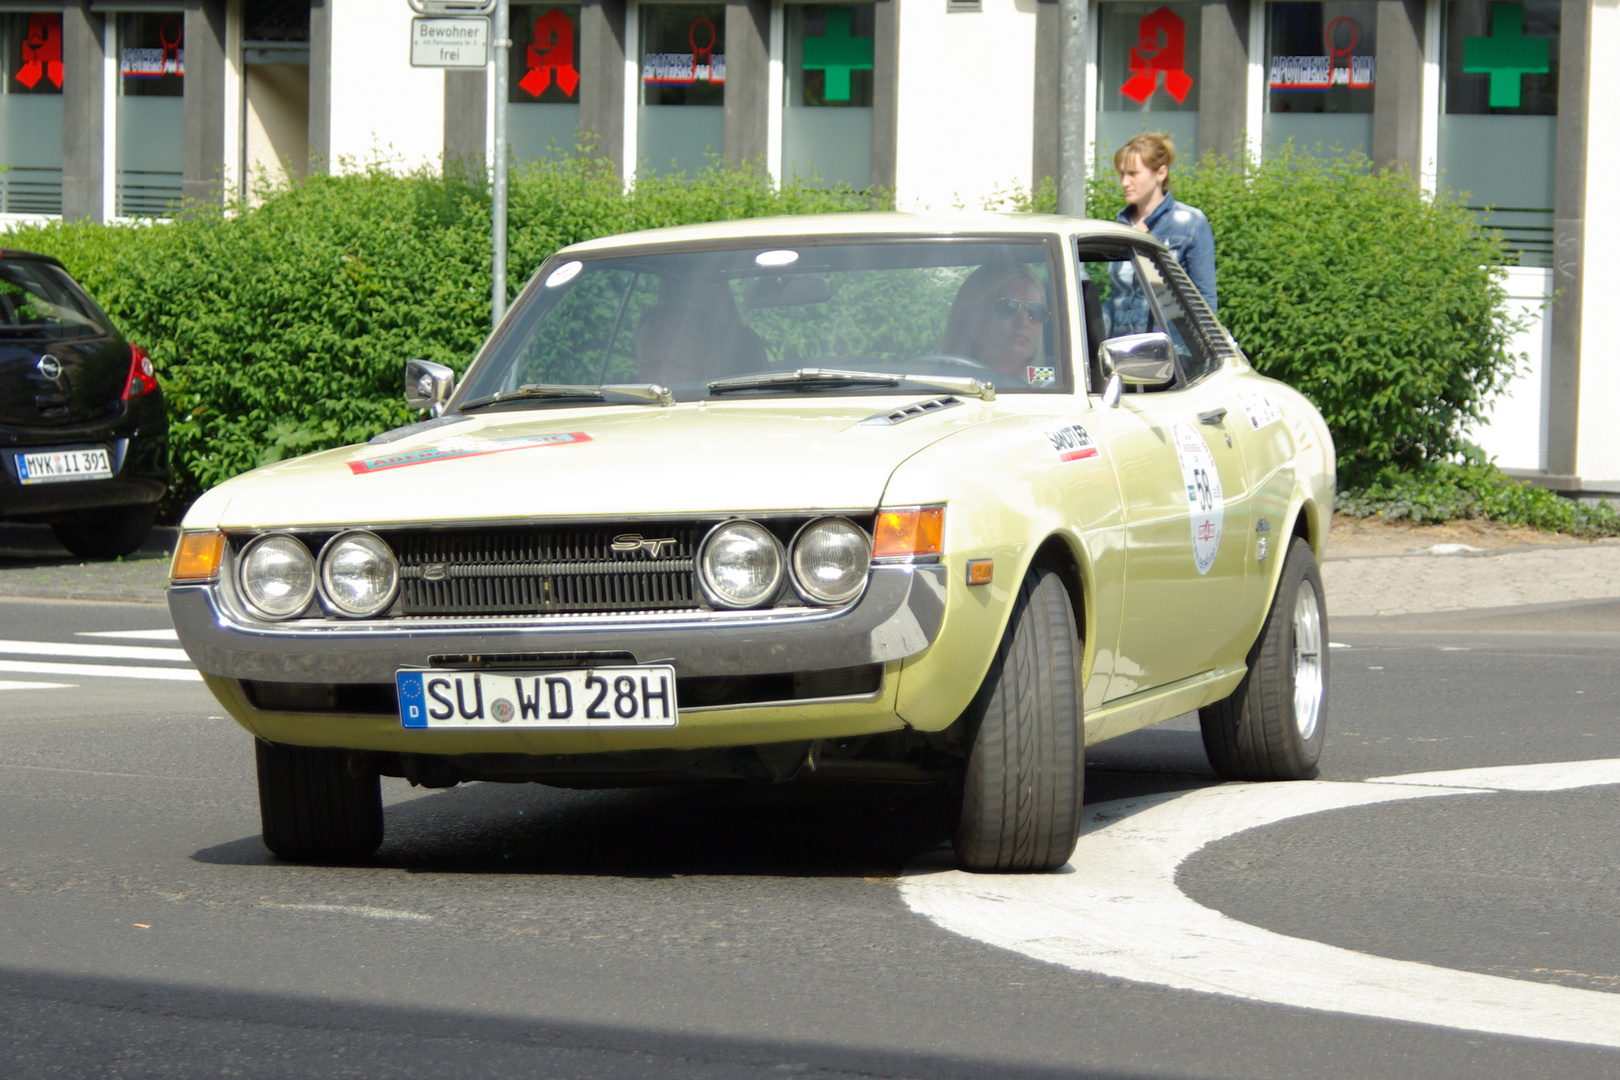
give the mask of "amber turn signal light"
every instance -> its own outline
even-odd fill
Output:
[[[170,579],[175,582],[202,582],[218,579],[225,538],[219,531],[204,532],[183,532],[172,558]]]
[[[911,557],[941,554],[943,547],[943,506],[880,511],[877,516],[873,549],[873,558]]]
[[[971,586],[990,584],[993,579],[993,559],[968,560],[967,565],[967,584]]]

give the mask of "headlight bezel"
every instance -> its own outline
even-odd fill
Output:
[[[803,524],[795,533],[788,547],[787,565],[795,592],[806,602],[821,607],[839,607],[855,601],[864,592],[871,575],[873,536],[857,523],[842,515],[829,515],[811,519]],[[801,571],[799,564],[800,544],[811,531],[828,525],[840,525],[848,527],[864,541],[865,554],[858,577],[853,587],[838,595],[823,595],[806,583],[806,577]]]
[[[373,618],[385,613],[393,604],[401,590],[401,576],[398,558],[387,541],[368,529],[348,529],[331,536],[322,547],[317,560],[317,584],[323,606],[330,612],[343,618],[356,619]],[[366,608],[352,608],[339,600],[331,578],[332,560],[339,546],[349,540],[362,540],[374,542],[379,549],[391,576],[390,586],[380,601]]]
[[[281,622],[297,618],[308,612],[318,593],[319,572],[316,559],[306,543],[297,535],[289,532],[267,532],[255,536],[243,545],[236,554],[233,576],[237,593],[243,605],[253,616],[265,621]],[[255,593],[249,586],[247,578],[255,552],[273,543],[286,543],[300,554],[307,565],[309,580],[297,606],[282,612],[269,610],[254,599]]]
[[[748,610],[768,607],[781,595],[784,579],[789,577],[786,553],[780,539],[765,525],[750,519],[737,518],[719,522],[710,529],[697,547],[696,570],[699,587],[705,598],[713,607],[729,610]],[[752,601],[740,602],[726,596],[712,580],[710,557],[711,549],[723,534],[734,529],[750,529],[764,537],[774,555],[775,571],[769,588]]]

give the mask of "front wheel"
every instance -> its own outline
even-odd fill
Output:
[[[1022,584],[1006,631],[970,714],[979,713],[979,725],[962,778],[960,813],[953,841],[963,868],[979,872],[1025,872],[1053,870],[1065,864],[1074,852],[1080,829],[1084,773],[1080,642],[1069,594],[1057,574],[1035,569]]]
[[[1232,780],[1300,780],[1315,777],[1325,735],[1328,676],[1327,619],[1320,574],[1308,542],[1295,538],[1289,547],[1271,610],[1248,659],[1248,672],[1230,698],[1199,710],[1200,725],[1208,759],[1218,774]]]
[[[342,750],[282,745],[256,741],[258,783],[264,844],[277,856],[291,862],[331,863],[356,862],[369,858],[381,844],[384,826],[379,775],[360,754]]]

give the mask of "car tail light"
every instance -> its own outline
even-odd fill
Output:
[[[149,355],[141,346],[130,344],[131,364],[123,396],[126,400],[156,391],[158,387],[153,365]]]

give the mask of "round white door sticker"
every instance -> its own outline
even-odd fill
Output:
[[[1207,574],[1213,565],[1220,545],[1224,515],[1224,496],[1218,471],[1212,453],[1201,435],[1193,425],[1185,422],[1175,422],[1172,427],[1172,436],[1186,490],[1195,565],[1200,575]]]

